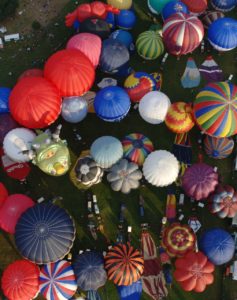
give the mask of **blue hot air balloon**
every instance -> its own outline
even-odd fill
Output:
[[[97,116],[105,121],[112,122],[119,121],[124,118],[127,114],[130,108],[131,102],[130,104],[130,99],[127,93],[123,88],[116,86],[109,86],[100,90],[97,94],[94,101],[94,108],[97,115]]]
[[[118,30],[113,31],[115,32],[110,33],[112,34],[108,37],[114,40],[118,41],[125,45],[130,52],[131,50],[131,52],[135,50],[135,47],[133,42],[133,38],[130,32],[120,29]]]
[[[135,13],[131,10],[121,10],[119,14],[117,15],[116,16],[116,24],[119,28],[127,30],[129,30],[133,28],[136,22],[136,17]]]
[[[170,2],[169,2],[163,7],[162,12],[162,16],[163,20],[165,20],[172,15],[179,12],[188,14],[189,12],[189,11],[186,5],[180,1],[175,0]]]
[[[237,22],[235,19],[229,18],[220,18],[215,21],[209,26],[208,31],[208,39],[210,43],[216,50],[221,51],[228,51],[233,49],[237,47]]]
[[[230,234],[226,231],[220,228],[214,228],[208,230],[203,233],[199,241],[199,248],[208,258],[214,265],[221,265],[226,263],[230,261],[232,258],[234,254],[235,248],[235,243],[233,239]]]
[[[215,9],[219,11],[226,12],[230,11],[230,10],[234,9],[237,4],[237,0],[212,0],[211,3],[211,4],[214,8]]]
[[[110,29],[113,30],[114,30],[115,26],[115,16],[112,12],[108,12],[107,15],[106,19],[105,20],[109,25]]]
[[[141,280],[139,280],[135,282],[128,286],[120,285],[122,286],[117,286],[117,289],[119,294],[120,300],[140,300],[142,292],[142,284]]]
[[[1,113],[5,113],[9,112],[8,102],[11,90],[10,88],[2,87],[0,87],[0,115]]]

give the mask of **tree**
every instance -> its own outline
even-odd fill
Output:
[[[0,3],[0,21],[1,21],[6,18],[14,14],[18,5],[18,0],[1,0]]]

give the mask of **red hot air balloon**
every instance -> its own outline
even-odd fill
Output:
[[[27,77],[20,80],[15,86],[12,91],[10,95],[9,102],[10,111],[13,117],[17,122],[25,127],[30,128],[43,128],[53,123],[58,117],[60,113],[61,109],[61,105],[62,101],[59,92],[54,85],[44,78],[38,77]]]
[[[172,15],[172,16],[165,20],[163,28],[163,39],[168,52],[174,55],[178,56],[186,54],[191,52],[197,48],[201,42],[203,38],[204,34],[204,29],[201,21],[195,16],[190,15],[183,13],[177,13]]]
[[[36,297],[38,293],[39,289],[39,274],[40,274],[38,266],[26,260],[17,260],[9,265],[4,271],[2,276],[1,283],[2,290],[4,294],[8,300],[30,300]]]
[[[22,79],[22,78],[29,77],[43,77],[43,70],[36,68],[32,68],[34,69],[29,69],[25,71],[18,77],[18,81]]]
[[[182,2],[186,5],[187,5],[188,8],[191,13],[196,14],[200,14],[204,12],[207,8],[207,0],[182,0]]]
[[[176,259],[175,264],[176,269],[174,273],[174,276],[176,280],[181,286],[185,291],[189,291],[202,292],[206,289],[207,285],[212,284],[214,280],[214,276],[213,274],[214,270],[214,266],[202,252],[188,252],[184,257]]]
[[[0,182],[0,210],[8,196],[8,192],[6,188],[3,184],[3,183]]]
[[[81,96],[89,90],[93,84],[95,77],[95,71],[93,66],[89,59],[80,51],[73,49],[67,49],[58,51],[51,56],[50,56],[45,65],[44,70],[44,76],[56,86],[60,92],[61,96],[65,97],[76,96]]]

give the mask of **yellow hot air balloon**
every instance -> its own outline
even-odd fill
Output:
[[[114,7],[120,9],[124,9],[122,10],[126,9],[127,10],[131,8],[132,4],[132,0],[107,0],[107,2],[108,4],[113,6]]]

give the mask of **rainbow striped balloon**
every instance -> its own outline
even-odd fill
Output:
[[[227,157],[232,153],[234,146],[234,141],[230,138],[217,138],[209,136],[206,136],[204,140],[204,147],[205,151],[207,154],[209,156],[216,159],[222,159]]]
[[[45,265],[41,268],[39,280],[40,286],[40,293],[48,300],[64,300],[69,299],[76,293],[77,287],[75,275],[72,267],[70,263],[64,260],[62,260],[55,263],[50,263]]]
[[[165,122],[168,128],[172,131],[176,133],[183,133],[187,132],[192,129],[194,125],[194,121],[192,115],[192,109],[190,104],[183,102],[176,102],[171,105],[168,110],[165,120]]]
[[[136,41],[136,48],[139,55],[143,58],[148,60],[152,60],[156,59],[161,55],[163,54],[164,50],[164,45],[161,37],[158,32],[157,32],[149,30],[139,34],[139,35]]]
[[[209,135],[217,137],[226,137],[231,136],[237,133],[237,86],[227,82],[219,82],[217,83],[211,83],[206,86],[196,97],[193,108],[195,118],[197,123],[204,132]]]
[[[142,134],[138,133],[132,133],[128,135],[127,135],[122,142],[123,147],[124,157],[140,166],[143,165],[144,161],[148,154],[152,152],[154,149],[153,143],[147,137]]]

